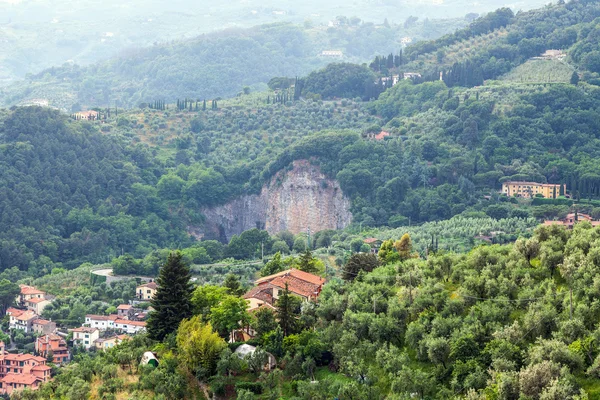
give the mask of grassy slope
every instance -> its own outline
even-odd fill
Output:
[[[544,60],[532,59],[515,68],[507,74],[500,78],[500,81],[514,83],[568,83],[574,70],[572,66],[563,61],[555,60]]]

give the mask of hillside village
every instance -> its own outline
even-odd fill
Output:
[[[0,394],[10,395],[12,392],[25,389],[36,390],[39,385],[52,379],[51,373],[52,367],[59,368],[69,363],[75,353],[83,351],[106,351],[129,339],[134,335],[145,332],[146,322],[150,308],[141,309],[131,304],[122,304],[116,307],[116,314],[102,315],[87,314],[81,327],[68,328],[50,320],[42,318],[45,307],[52,303],[55,297],[33,286],[19,284],[20,292],[14,302],[14,306],[8,307],[5,311],[10,342],[0,342]],[[136,299],[131,303],[140,304],[151,301],[156,290],[156,284],[152,282],[139,285],[136,289]],[[22,332],[34,343],[33,354],[25,353],[18,350],[12,342],[15,332]]]

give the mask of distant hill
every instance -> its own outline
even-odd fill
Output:
[[[407,25],[378,25],[352,20],[335,27],[302,27],[285,23],[266,25],[248,29],[231,29],[182,41],[177,41],[124,52],[120,56],[85,67],[66,64],[61,67],[53,67],[16,84],[0,89],[0,103],[6,105],[23,104],[35,99],[45,99],[52,106],[71,111],[72,105],[87,106],[107,106],[134,107],[141,103],[159,99],[171,102],[178,98],[208,99],[234,96],[246,86],[263,87],[274,76],[302,76],[335,60],[364,62],[381,52],[398,51],[401,46],[400,39],[405,36],[414,39],[437,37],[466,25],[468,21],[464,18],[418,22]],[[320,56],[324,50],[340,50],[343,57]]]
[[[474,4],[465,0],[427,1],[416,4],[403,2],[358,0],[351,2],[336,0],[323,1],[307,0],[300,2],[289,0],[249,0],[216,4],[206,0],[191,1],[131,0],[125,2],[114,0],[105,0],[98,2],[91,0],[9,0],[0,0],[0,87],[48,68],[70,62],[85,65],[116,56],[123,51],[196,36],[229,28],[246,28],[262,24],[288,22],[298,24],[327,25],[341,15],[347,20],[359,18],[366,22],[381,24],[386,17],[392,25],[418,18],[422,21],[428,19],[459,18],[468,13],[484,13],[501,6],[502,2],[494,0]],[[538,7],[544,4],[542,0],[522,0],[512,3],[515,10]],[[424,35],[419,38],[436,38],[433,31],[430,36]]]

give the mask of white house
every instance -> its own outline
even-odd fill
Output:
[[[109,329],[115,329],[114,322],[118,317],[116,315],[107,315],[109,316],[89,314],[85,318],[85,325],[89,327],[96,328],[102,331]]]
[[[146,323],[143,321],[134,321],[122,319],[118,319],[114,321],[114,325],[115,329],[120,330],[128,334],[134,334],[140,332],[145,331],[146,327]]]
[[[85,327],[81,327],[70,330],[73,334],[73,341],[74,345],[79,345],[83,346],[88,351],[91,347],[95,346],[94,342],[99,339],[99,332],[100,332],[97,328]]]

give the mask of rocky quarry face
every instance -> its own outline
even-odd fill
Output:
[[[321,172],[319,167],[312,165],[306,160],[294,161],[292,171],[281,171],[271,179],[269,183],[263,187],[259,195],[246,195],[220,206],[202,210],[206,220],[204,226],[195,235],[229,240],[231,236],[253,228],[266,229],[271,235],[287,229],[295,234],[309,230],[313,233],[327,229],[342,229],[351,222],[350,201],[343,194],[337,181],[329,179]]]

